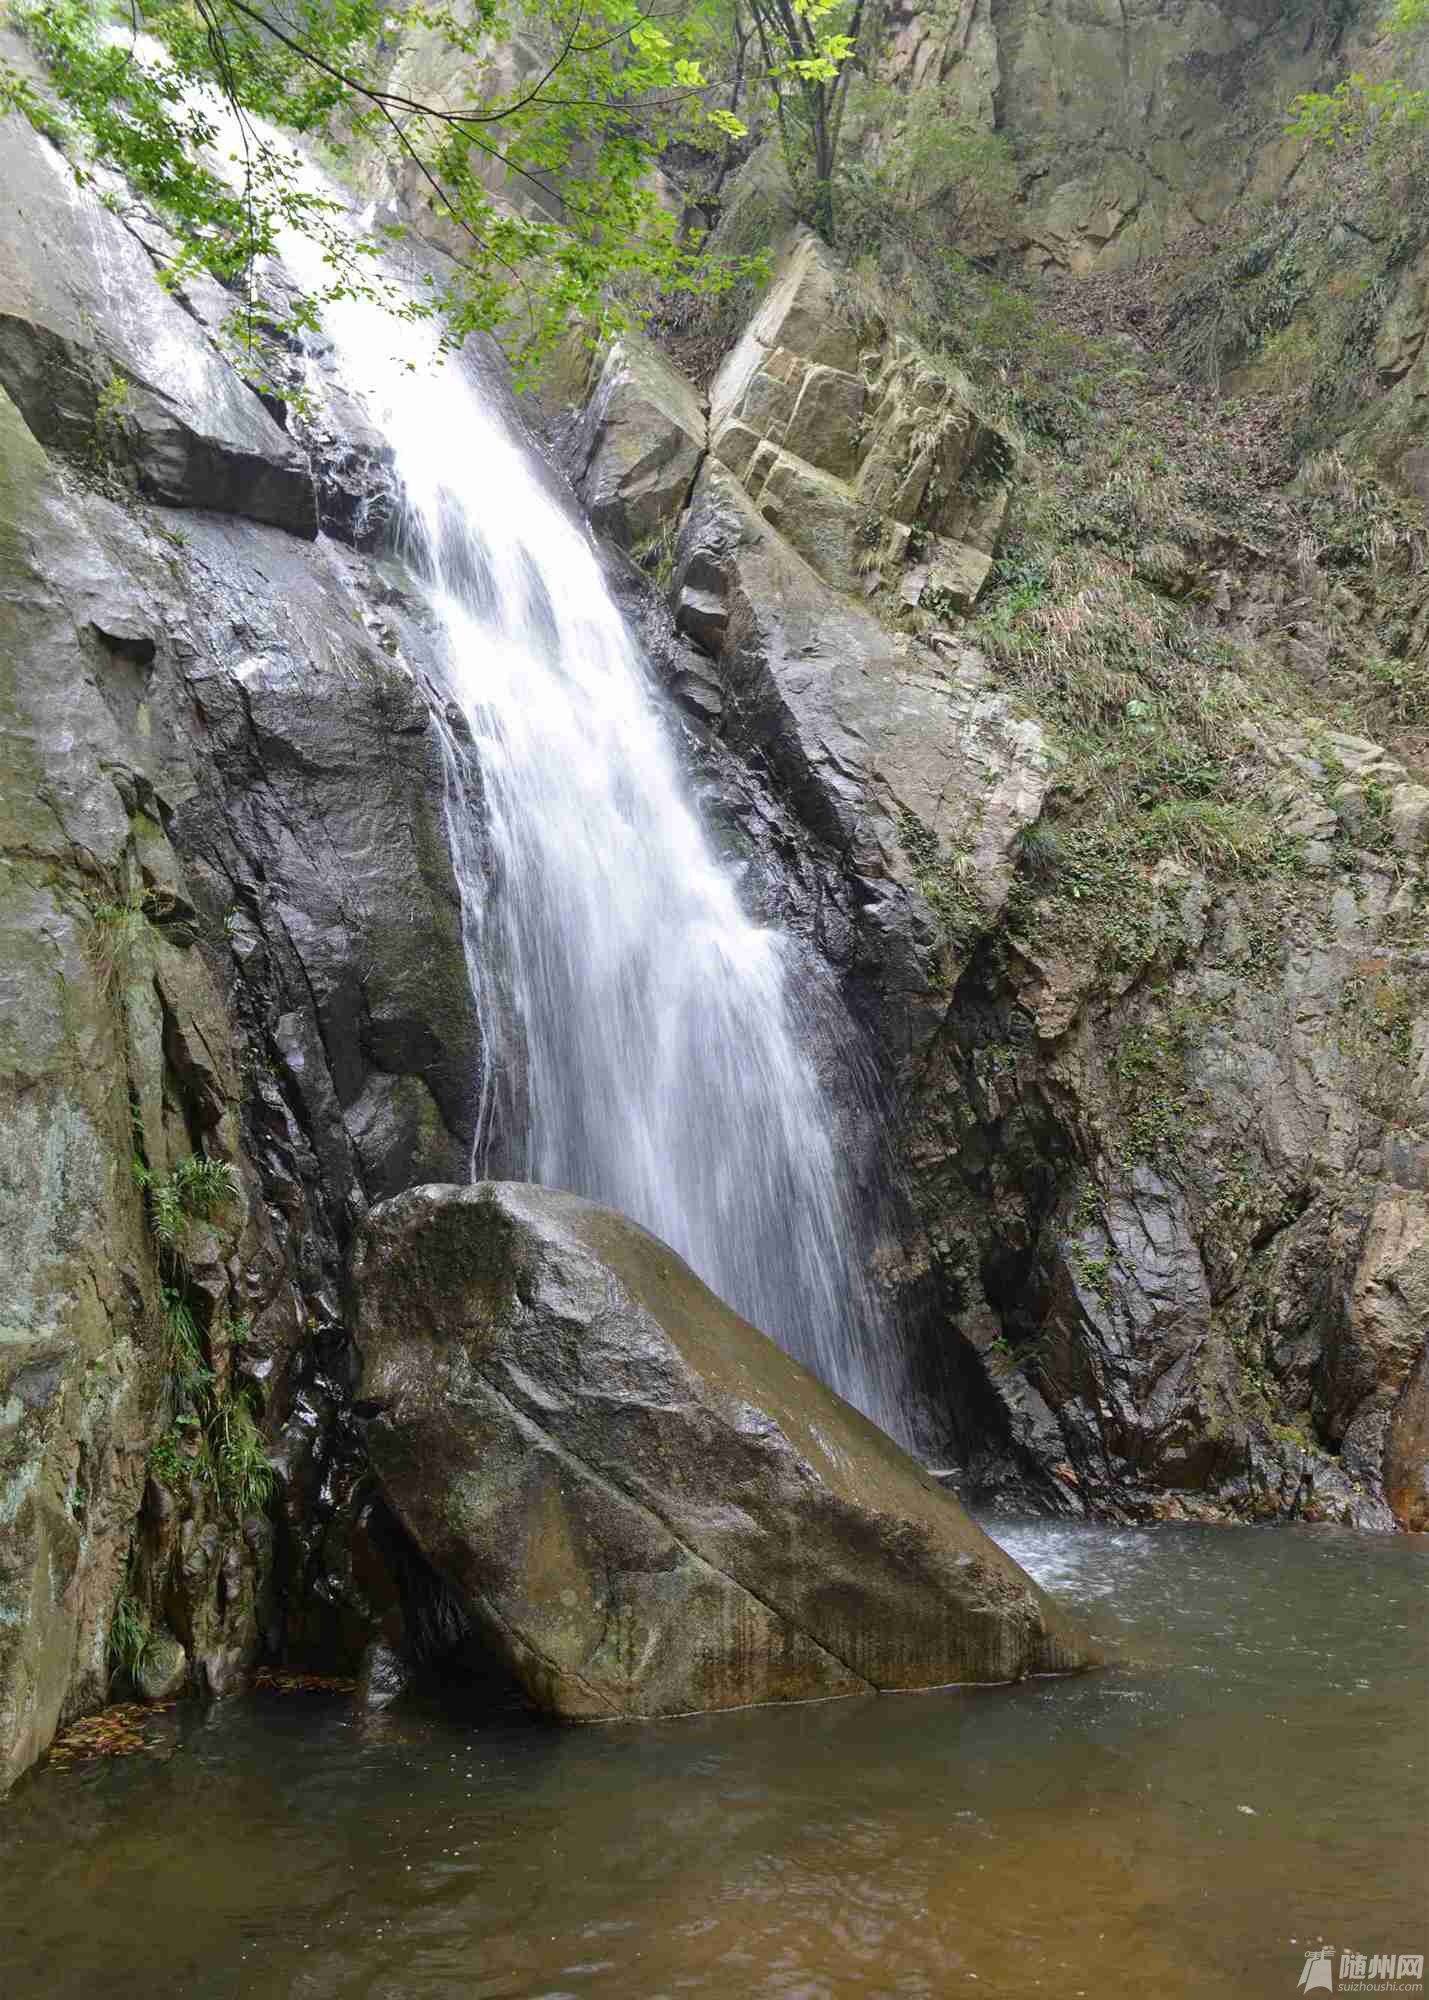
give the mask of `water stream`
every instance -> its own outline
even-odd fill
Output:
[[[324,312],[345,386],[359,394],[392,445],[406,501],[405,538],[448,636],[452,685],[474,738],[484,812],[481,841],[470,824],[451,828],[466,908],[469,968],[494,1045],[504,1016],[514,1012],[524,1067],[524,1131],[498,1132],[496,1078],[487,1069],[474,1169],[487,1170],[497,1140],[506,1173],[591,1196],[629,1214],[679,1250],[712,1288],[893,1434],[907,1437],[906,1397],[894,1341],[869,1273],[854,1176],[837,1142],[818,1067],[837,1065],[845,1090],[859,1088],[851,1027],[780,933],[750,921],[694,814],[643,661],[607,589],[590,542],[460,362],[439,360],[432,331],[397,323],[377,305],[352,299]],[[282,248],[300,281],[315,286],[326,277],[313,245],[295,239]]]
[[[209,1713],[184,1706],[156,1724],[156,1754],[30,1776],[0,1819],[5,2000],[500,2000],[929,2000],[1087,1995],[1089,2000],[1293,2000],[1309,1948],[1422,1954],[1429,1936],[1424,1892],[1426,1541],[1322,1527],[1110,1529],[1037,1524],[995,1531],[1012,1553],[1118,1646],[1123,1664],[1080,1680],[758,1710],[662,1723],[560,1731],[508,1719],[475,1726],[434,1713],[364,1718],[342,1697],[262,1695]]]

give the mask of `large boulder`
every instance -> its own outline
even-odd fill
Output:
[[[573,1719],[643,1716],[1072,1670],[1092,1662],[1089,1641],[911,1458],[712,1294],[674,1252],[626,1218],[572,1195],[513,1183],[413,1188],[371,1212],[354,1255],[354,1298],[371,1456],[392,1503],[429,1562],[464,1596],[476,1623],[543,1710]]]
[[[573,483],[593,523],[626,550],[637,549],[665,531],[672,531],[684,508],[705,452],[705,415],[690,386],[650,343],[632,334],[611,346],[567,456]]]

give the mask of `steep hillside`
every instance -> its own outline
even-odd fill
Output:
[[[918,1225],[888,1260],[966,1475],[984,1494],[1019,1490],[1030,1470],[1065,1504],[1129,1514],[1322,1512],[1421,1522],[1425,1329],[1429,1324],[1426,1116],[1429,595],[1423,510],[1412,486],[1423,438],[1419,399],[1418,136],[1324,160],[1282,136],[1290,91],[1332,80],[1348,44],[1320,10],[1268,20],[1235,57],[1206,50],[1206,20],[1160,8],[1140,24],[1135,74],[1103,60],[1114,41],[1091,27],[1057,72],[1101,79],[1077,97],[1031,86],[1066,22],[997,9],[974,15],[957,64],[908,18],[898,45],[910,84],[977,71],[1022,163],[1053,134],[1051,188],[1023,179],[1022,217],[1066,212],[1079,160],[1114,179],[1171,158],[1154,194],[1144,173],[1117,230],[1058,239],[1026,221],[1034,271],[970,265],[935,230],[862,229],[822,278],[776,278],[753,334],[764,356],[752,379],[736,348],[709,390],[709,451],[676,547],[672,602],[686,633],[721,665],[714,729],[776,758],[796,800],[806,783],[750,683],[744,618],[717,611],[708,512],[733,473],[762,527],[726,528],[722,545],[786,539],[821,579],[873,608],[885,639],[860,645],[944,686],[951,711],[894,758],[834,678],[827,694],[898,837],[882,864],[921,896],[938,941],[910,1040],[905,990],[850,967],[857,1002],[878,1027],[903,1105],[898,1144]],[[767,616],[757,658],[788,696],[822,651],[766,615],[790,587],[745,576],[736,589]],[[725,234],[779,214],[777,178],[757,159],[731,191]],[[599,515],[658,568],[673,531],[656,498],[635,533],[610,504]],[[665,338],[678,363],[708,371],[709,330],[672,320]],[[1020,716],[1036,733],[1010,795],[1005,731]],[[591,498],[619,476],[590,439],[580,440]],[[607,372],[591,412],[599,431],[609,398],[641,401]],[[1194,208],[1188,192],[1213,152],[1226,169]],[[1184,120],[1196,143],[1168,156],[1161,119]],[[901,453],[902,488],[876,469]],[[1211,90],[1192,120],[1184,92]]]

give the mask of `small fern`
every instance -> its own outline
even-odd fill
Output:
[[[263,1440],[247,1396],[241,1391],[231,1391],[218,1400],[209,1422],[207,1438],[213,1486],[219,1501],[240,1515],[265,1506],[273,1488],[274,1476],[266,1456]]]
[[[191,1469],[188,1457],[182,1447],[182,1431],[177,1423],[159,1437],[151,1448],[147,1463],[148,1472],[158,1483],[172,1491],[178,1488]]]
[[[137,1157],[133,1167],[135,1182],[146,1198],[151,1232],[161,1248],[176,1257],[191,1220],[207,1220],[240,1201],[242,1189],[235,1166],[197,1153],[179,1161],[169,1174],[156,1175]]]
[[[145,1186],[151,1232],[162,1248],[173,1251],[186,1231],[188,1219],[172,1176],[156,1176],[146,1173]]]
[[[141,1604],[126,1587],[116,1604],[111,1619],[108,1642],[108,1655],[111,1666],[124,1672],[131,1681],[136,1681],[148,1656],[152,1642],[147,1614]]]
[[[1063,858],[1061,844],[1054,829],[1043,820],[1039,819],[1025,825],[1020,829],[1015,842],[1016,853],[1027,875],[1035,882],[1044,883],[1056,875]]]
[[[241,1184],[235,1167],[231,1163],[196,1154],[177,1162],[170,1177],[181,1209],[188,1217],[206,1219],[237,1202],[241,1194]]]
[[[149,938],[150,928],[143,895],[120,901],[107,901],[90,906],[87,951],[101,981],[109,992],[116,993],[126,984]]]
[[[162,1309],[166,1340],[166,1364],[176,1391],[181,1397],[192,1398],[201,1393],[212,1381],[213,1377],[205,1359],[202,1335],[188,1303],[178,1291],[166,1286],[161,1293]]]

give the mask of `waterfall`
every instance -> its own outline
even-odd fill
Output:
[[[674,753],[636,648],[606,589],[592,548],[533,473],[528,457],[453,370],[405,378],[391,433],[417,548],[449,637],[452,684],[471,728],[481,775],[494,880],[463,883],[468,901],[488,900],[471,968],[486,1019],[514,1009],[525,1054],[524,1173],[535,1181],[585,1194],[626,1212],[676,1248],[717,1292],[879,1421],[892,1422],[878,1302],[861,1264],[857,1216],[806,1036],[813,1030],[784,937],[749,920],[684,795]],[[489,1159],[494,1092],[488,1083],[477,1135],[477,1170]]]
[[[677,1249],[714,1290],[886,1429],[907,1436],[901,1369],[868,1266],[855,1186],[818,1073],[820,1058],[857,1086],[858,1044],[845,1013],[779,932],[750,920],[694,813],[645,665],[605,585],[593,545],[459,357],[442,356],[431,327],[398,322],[374,303],[349,298],[323,312],[343,378],[389,441],[405,499],[404,542],[446,633],[452,692],[467,720],[480,775],[482,838],[466,823],[450,829],[464,899],[469,968],[484,1022],[514,1021],[524,1060],[521,1132],[500,1131],[498,1079],[487,1055],[473,1162],[585,1195],[625,1212]],[[297,238],[282,245],[286,265],[315,290],[324,276],[315,246]],[[449,788],[449,812],[473,810],[460,788]]]

